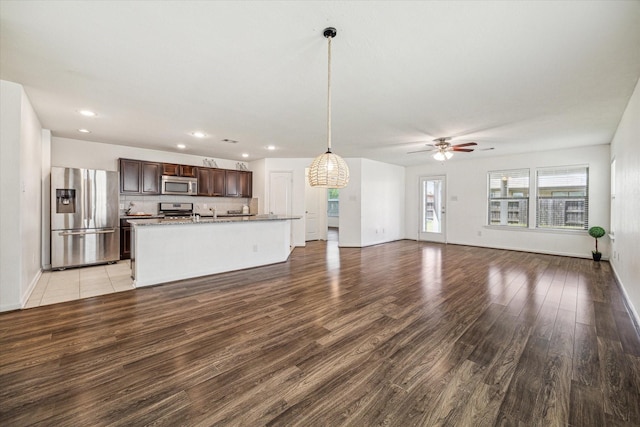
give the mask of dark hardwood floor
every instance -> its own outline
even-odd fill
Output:
[[[8,313],[0,314],[0,425],[95,426],[181,425],[418,426],[532,426],[640,426],[640,341],[607,262],[451,245],[401,241],[360,249],[338,249],[336,242],[310,242],[306,248],[296,248],[286,263]]]

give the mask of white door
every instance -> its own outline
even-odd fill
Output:
[[[326,197],[327,191],[325,188],[311,187],[308,181],[308,167],[305,170],[305,241],[320,240],[327,240],[326,205],[327,204]]]
[[[292,172],[286,171],[288,172],[270,172],[269,191],[269,213],[279,215],[292,215]]]
[[[430,177],[421,177],[419,186],[420,190],[420,220],[419,239],[429,241],[446,243],[446,213],[445,176],[432,176]]]

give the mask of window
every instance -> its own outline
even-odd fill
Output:
[[[537,205],[536,228],[561,229],[588,229],[588,167],[582,166],[572,166],[568,167],[537,169]]]
[[[489,201],[488,224],[493,225],[520,227],[528,227],[529,178],[529,169],[515,169],[513,170],[491,171],[488,174],[489,186]]]
[[[328,189],[328,206],[327,213],[328,217],[339,217],[339,190],[334,188],[330,188],[332,189]]]

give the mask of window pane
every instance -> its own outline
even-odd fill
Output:
[[[328,189],[327,195],[328,197],[328,204],[327,213],[328,217],[339,217],[339,189]]]
[[[422,232],[429,232],[438,233],[442,232],[442,199],[443,181],[440,179],[428,179],[424,181],[422,190],[424,207],[423,208],[424,215],[422,227]]]
[[[489,189],[489,202],[488,225],[496,225],[522,227],[528,227],[529,179],[529,169],[517,169],[513,170],[492,171],[488,173]]]
[[[540,228],[567,229],[587,229],[588,225],[588,167],[571,167],[538,169],[537,174],[537,203],[536,226]]]

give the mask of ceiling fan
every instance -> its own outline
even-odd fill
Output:
[[[434,144],[425,144],[430,148],[409,152],[406,154],[410,154],[422,152],[427,152],[437,150],[437,151],[433,156],[436,160],[443,161],[452,157],[454,152],[471,152],[475,150],[472,148],[464,148],[467,147],[476,146],[477,142],[469,142],[457,144],[450,144],[451,137],[442,137],[434,140]]]

